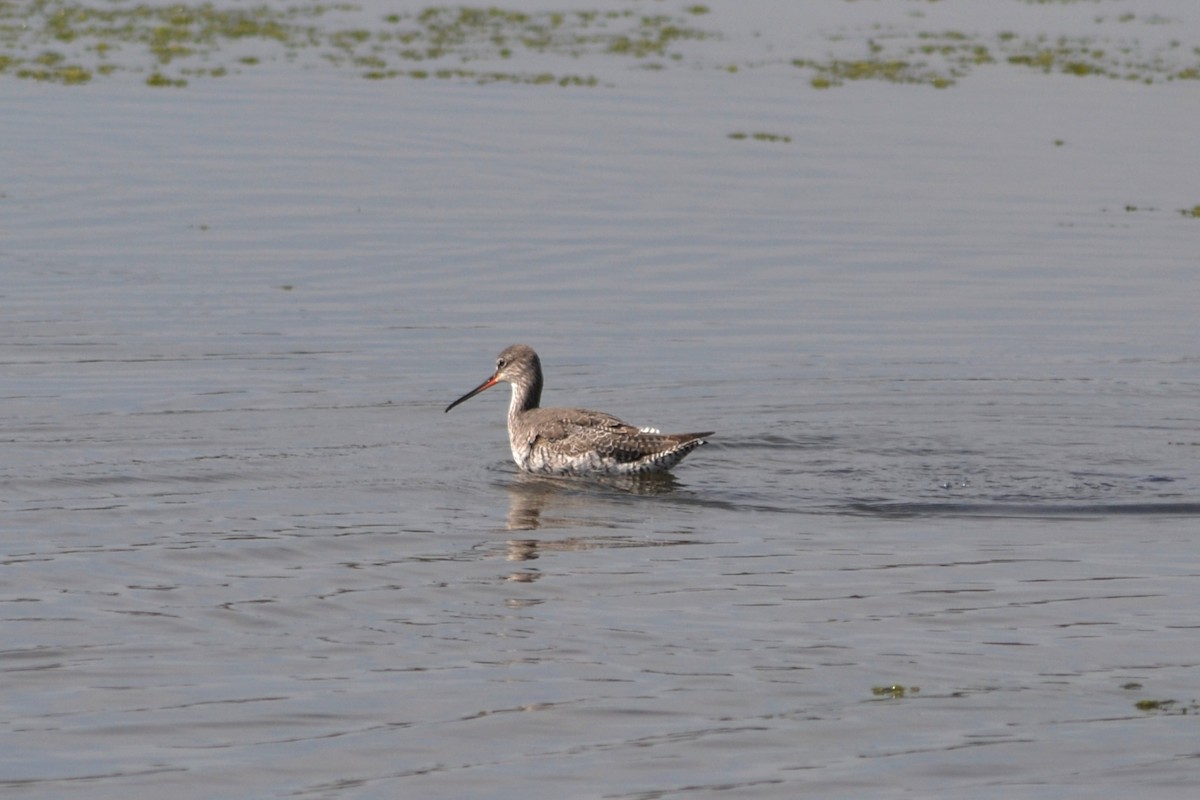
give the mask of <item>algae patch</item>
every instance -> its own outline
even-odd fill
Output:
[[[1145,714],[1171,716],[1179,716],[1194,715],[1200,711],[1200,703],[1195,701],[1183,702],[1172,699],[1143,699],[1135,702],[1134,707]]]
[[[148,86],[178,86],[186,84],[185,75],[224,75],[230,69],[224,64],[210,65],[214,60],[236,58],[236,45],[248,42],[259,48],[265,41],[288,50],[304,46],[314,35],[313,21],[332,6],[274,8],[264,5],[223,9],[208,3],[161,6],[118,2],[94,5],[62,0],[38,0],[21,4],[0,1],[0,74],[67,84],[86,82],[96,75],[109,75],[123,71],[146,73]],[[54,47],[55,63],[47,63],[46,54],[30,57],[29,50]]]
[[[220,78],[263,68],[340,69],[369,80],[400,78],[587,87],[613,83],[613,68],[657,72],[681,66],[742,77],[764,69],[793,67],[806,73],[809,88],[824,90],[863,81],[950,88],[979,69],[1009,69],[1086,78],[1100,77],[1149,84],[1200,79],[1200,45],[1140,34],[1179,21],[1133,12],[1096,14],[1084,4],[1059,0],[1074,17],[1074,29],[1089,35],[1053,36],[1038,32],[1035,0],[1012,4],[1004,24],[1014,29],[978,33],[937,24],[952,4],[927,1],[900,22],[873,21],[869,15],[851,15],[864,20],[826,31],[789,28],[760,32],[735,43],[737,56],[712,44],[728,40],[723,33],[707,27],[715,16],[706,5],[680,0],[592,0],[594,7],[563,3],[557,10],[519,10],[500,6],[434,5],[403,8],[378,16],[350,2],[269,0],[220,6],[208,1],[154,5],[138,0],[0,0],[0,75],[75,86],[118,74],[133,74],[150,86],[180,87],[200,78]],[[607,72],[608,81],[582,70],[581,63]]]
[[[857,47],[858,54],[794,57],[790,64],[813,73],[810,82],[814,88],[825,89],[865,80],[927,85],[936,88],[948,88],[980,68],[1000,65],[1079,77],[1102,77],[1150,84],[1181,80],[1200,80],[1200,47],[1187,47],[1177,40],[1161,46],[1145,46],[1124,28],[1119,36],[1072,36],[1024,35],[1011,31],[987,34],[953,30],[924,30],[895,26],[875,26],[828,35],[829,48],[844,51]],[[1148,25],[1159,24],[1155,18],[1142,19],[1129,14],[1114,20],[1122,24],[1136,21]],[[1112,21],[1100,18],[1094,22],[1106,24]]]
[[[431,6],[419,11],[391,13],[380,19],[363,20],[361,9],[350,3],[221,7],[205,2],[159,6],[119,1],[91,4],[74,0],[38,0],[21,4],[0,0],[0,74],[64,84],[85,83],[97,76],[124,72],[143,73],[148,86],[184,86],[192,78],[221,77],[267,63],[296,63],[306,67],[329,65],[356,70],[362,77],[375,80],[394,77],[467,79],[483,83],[500,81],[567,86],[595,86],[600,82],[593,76],[511,66],[513,60],[576,59],[585,55],[608,55],[642,60],[680,60],[676,45],[713,36],[691,24],[709,9],[695,4],[675,13],[647,13],[642,2],[616,9],[526,12],[495,7]]]
[[[735,140],[751,140],[765,142],[772,142],[789,143],[793,140],[790,136],[765,132],[756,132],[748,134],[744,132],[734,132],[728,134],[728,138]]]

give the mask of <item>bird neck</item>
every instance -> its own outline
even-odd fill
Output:
[[[522,413],[539,407],[541,397],[543,382],[540,375],[534,374],[528,380],[513,384],[513,389],[509,412],[510,418]]]

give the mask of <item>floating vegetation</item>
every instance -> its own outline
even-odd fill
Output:
[[[1183,703],[1173,699],[1140,699],[1133,704],[1137,710],[1147,713],[1170,715],[1186,715],[1200,712],[1200,703],[1194,700],[1187,703]],[[1140,682],[1132,681],[1122,684],[1120,688],[1127,691],[1138,691],[1144,688]]]
[[[1129,203],[1118,209],[1114,209],[1107,207],[1101,207],[1100,211],[1103,213],[1109,213],[1115,210],[1123,211],[1128,214],[1141,213],[1168,213],[1166,209],[1154,206],[1133,204]],[[1192,207],[1177,209],[1177,213],[1184,217],[1193,219],[1200,218],[1200,205],[1196,205]]]
[[[1143,711],[1159,711],[1168,709],[1175,705],[1176,701],[1172,700],[1158,700],[1145,699],[1137,701],[1134,705],[1137,709]]]
[[[1006,35],[1000,39],[1007,63],[1034,69],[1046,73],[1058,73],[1077,76],[1097,76],[1150,83],[1166,80],[1188,80],[1200,77],[1196,62],[1171,65],[1167,51],[1147,55],[1138,53],[1138,48],[1129,42],[1105,41],[1092,37],[1074,37],[1062,36],[1054,38],[1043,36],[1022,39],[1011,35]]]
[[[813,72],[810,85],[821,90],[854,81],[869,80],[926,85],[936,88],[948,88],[981,66],[1003,64],[1033,69],[1046,73],[1136,81],[1149,84],[1168,81],[1200,79],[1200,48],[1184,48],[1178,41],[1148,52],[1134,40],[1113,40],[1100,37],[1022,36],[1010,31],[991,36],[976,35],[958,31],[918,31],[874,28],[860,36],[838,36],[835,40],[862,40],[866,52],[857,58],[794,58],[791,65]]]
[[[748,139],[757,141],[791,143],[791,136],[763,132],[757,132],[749,134],[742,132],[736,132],[728,134],[728,138],[736,140],[746,140]]]
[[[953,83],[952,79],[924,65],[898,59],[878,59],[869,58],[853,60],[831,60],[820,62],[808,59],[793,59],[792,66],[812,69],[816,74],[810,82],[814,89],[825,89],[843,85],[846,81],[879,80],[897,83],[923,83],[939,88],[945,88]]]
[[[911,693],[915,694],[920,691],[919,687],[913,686],[908,687],[898,684],[883,686],[876,686],[872,687],[871,691],[874,696],[879,697],[897,699],[903,698]]]
[[[1150,714],[1173,715],[1171,716],[1195,714],[1200,711],[1200,704],[1195,701],[1184,703],[1171,699],[1162,700],[1152,699],[1143,699],[1134,703],[1135,709]]]
[[[588,87],[605,83],[595,75],[581,74],[576,62],[583,57],[629,63],[645,71],[662,71],[679,62],[736,76],[781,63],[806,71],[811,88],[828,89],[864,80],[950,88],[979,68],[1009,68],[1080,77],[1100,77],[1146,83],[1200,79],[1200,45],[1173,40],[1157,46],[1144,45],[1135,37],[1140,26],[1166,26],[1178,20],[1129,12],[1097,15],[1081,0],[1024,0],[1025,6],[1052,2],[1075,6],[1089,25],[1117,26],[1118,35],[1054,36],[1007,31],[985,34],[932,27],[943,5],[929,2],[902,24],[869,23],[863,27],[811,34],[800,32],[796,41],[778,39],[791,33],[780,30],[742,42],[744,60],[731,60],[727,51],[706,61],[701,43],[722,38],[720,33],[697,26],[711,17],[707,5],[680,0],[593,0],[604,7],[525,12],[500,6],[434,5],[373,17],[352,2],[266,0],[223,7],[206,1],[153,5],[145,0],[0,0],[0,75],[74,86],[119,73],[134,73],[149,86],[180,87],[195,79],[223,77],[274,64],[344,68],[368,80],[402,78]],[[1009,14],[1006,24],[1018,24],[1020,15]]]
[[[146,78],[146,84],[150,86],[159,87],[182,87],[187,85],[187,81],[180,78],[169,78],[156,71]]]
[[[208,3],[161,6],[115,2],[94,5],[66,0],[35,0],[25,3],[0,2],[0,74],[66,84],[85,83],[95,75],[109,75],[122,70],[145,72],[148,86],[181,86],[187,84],[180,74],[172,75],[167,71],[178,60],[202,61],[222,54],[241,41],[268,42],[295,48],[311,38],[315,29],[303,22],[324,13],[324,7],[276,9],[264,5],[247,8],[222,9]],[[62,49],[31,57],[26,54],[32,49],[51,46]],[[189,69],[190,74],[223,74],[223,68]],[[45,57],[52,52],[58,63],[48,64]]]
[[[494,68],[496,62],[510,61],[520,55],[555,55],[575,59],[584,55],[608,54],[638,59],[681,58],[672,48],[680,42],[705,39],[712,35],[691,25],[689,20],[709,12],[706,6],[692,5],[677,14],[646,14],[640,6],[602,11],[523,12],[496,7],[432,6],[416,12],[390,14],[369,24],[342,28],[337,23],[362,10],[350,3],[222,8],[207,2],[155,6],[118,0],[93,5],[77,0],[36,0],[21,4],[0,0],[0,74],[65,84],[84,83],[96,76],[125,71],[146,73],[149,86],[185,86],[189,77],[218,77],[269,61],[297,61],[301,51],[315,53],[317,62],[355,69],[366,79],[445,77],[488,83],[498,81],[565,86],[595,86],[600,82],[594,76]],[[404,62],[440,62],[436,67],[400,67]],[[462,66],[487,61],[487,68]]]

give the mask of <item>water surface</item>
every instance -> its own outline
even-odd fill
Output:
[[[257,70],[155,90],[131,70],[71,87],[3,76],[5,165],[0,168],[0,359],[4,456],[0,461],[0,785],[14,797],[475,797],[942,796],[1062,798],[1120,791],[1173,799],[1196,785],[1197,430],[1196,255],[1193,82],[1050,74],[1002,61],[944,87],[864,79],[821,90],[791,59],[818,55],[842,31],[862,45],[874,18],[904,31],[963,29],[994,43],[996,29],[1136,40],[1152,54],[1165,28],[1191,48],[1198,19],[1187,4],[1011,4],[1008,25],[943,4],[828,3],[792,26],[719,4],[694,22],[722,36],[686,42],[662,70],[585,52],[572,71],[602,76],[598,86],[363,77],[356,70],[265,59]],[[547,403],[595,407],[663,430],[718,430],[667,479],[629,483],[549,480],[517,474],[504,437],[505,387],[444,414],[444,406],[487,376],[501,347],[519,340],[538,348],[547,371]]]

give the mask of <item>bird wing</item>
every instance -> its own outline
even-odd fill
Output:
[[[564,409],[544,408],[537,409],[536,432],[529,443],[535,448],[549,447],[561,455],[572,456],[595,452],[622,460],[634,460],[639,457],[622,444],[625,440],[642,435],[637,427],[630,425],[607,413],[581,409]],[[628,451],[627,458],[621,457]]]
[[[710,434],[662,434],[652,429],[643,429],[629,424],[607,413],[580,409],[562,409],[546,408],[537,410],[538,418],[530,444],[533,449],[550,448],[556,455],[569,457],[593,453],[605,459],[611,459],[619,463],[632,463],[652,456],[669,452],[693,440]]]

